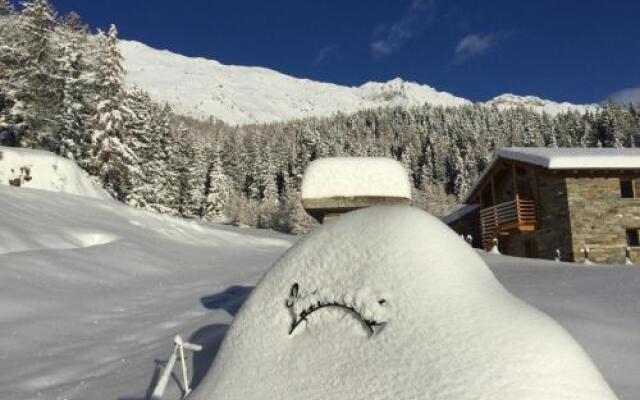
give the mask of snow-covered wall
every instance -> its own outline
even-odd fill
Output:
[[[20,168],[28,167],[31,179],[22,181],[22,187],[43,190],[66,193],[96,198],[104,198],[108,196],[98,183],[72,161],[45,151],[7,147],[0,146],[0,185],[9,185],[9,181],[20,174]]]

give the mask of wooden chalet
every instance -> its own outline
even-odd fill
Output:
[[[584,249],[589,248],[591,262],[620,263],[625,261],[625,252],[629,247],[632,260],[640,261],[640,149],[506,148],[501,149],[465,199],[466,206],[443,220],[462,235],[473,235],[477,247],[488,249],[493,245],[494,239],[498,239],[500,251],[505,254],[526,257],[556,258],[558,250],[563,260],[576,261],[584,259]]]

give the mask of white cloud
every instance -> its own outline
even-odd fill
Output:
[[[420,22],[423,22],[421,17],[426,16],[426,24],[432,21],[435,7],[435,0],[413,0],[408,10],[405,14],[403,18],[393,24],[389,27],[377,27],[374,32],[374,39],[371,44],[371,51],[374,57],[378,58],[388,56],[402,47],[420,28]]]
[[[319,50],[313,62],[313,66],[317,66],[323,63],[330,57],[334,54],[339,51],[340,47],[340,46],[336,44],[332,44],[324,47]]]
[[[631,103],[640,106],[640,87],[633,88],[627,88],[614,93],[608,97],[614,102],[621,105],[627,105]]]
[[[465,61],[470,58],[483,55],[487,53],[498,45],[499,39],[498,34],[488,34],[474,33],[466,36],[460,40],[455,49],[456,61],[461,62]]]

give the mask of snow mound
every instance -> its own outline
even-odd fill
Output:
[[[375,196],[411,198],[411,188],[406,169],[398,162],[390,158],[366,157],[337,157],[318,159],[312,162],[305,172],[301,192],[303,199],[313,199],[338,197]]]
[[[232,399],[348,399],[533,400],[548,399],[603,400],[616,398],[588,357],[571,336],[549,317],[516,299],[500,285],[479,255],[436,218],[416,209],[397,206],[365,209],[351,213],[320,227],[293,246],[260,281],[236,317],[209,372],[194,394],[193,400]]]
[[[589,112],[593,112],[597,110],[598,106],[594,104],[586,105],[577,105],[566,102],[561,103],[543,99],[535,96],[520,96],[508,93],[496,97],[484,104],[488,106],[494,106],[501,110],[519,107],[523,107],[539,113],[543,112],[553,116],[563,113],[572,112],[584,113]]]
[[[9,180],[14,178],[16,174],[20,174],[20,168],[28,167],[31,180],[23,182],[21,187],[73,194],[87,197],[98,198],[108,197],[104,191],[86,172],[81,169],[72,161],[45,151],[7,147],[0,146],[0,185],[9,185]]]

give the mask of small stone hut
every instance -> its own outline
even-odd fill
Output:
[[[461,235],[473,234],[476,247],[491,248],[494,239],[499,239],[499,249],[504,254],[524,257],[555,258],[558,249],[563,261],[584,261],[583,249],[588,247],[590,261],[601,263],[624,263],[626,250],[630,247],[630,259],[640,264],[640,149],[583,148],[506,148],[499,151],[465,199],[466,206],[443,220]]]
[[[409,205],[411,197],[411,186],[406,169],[398,162],[390,158],[342,157],[317,159],[310,164],[304,174],[301,193],[302,197],[302,203],[306,211],[317,220],[322,223],[343,213],[362,208],[380,205]]]

